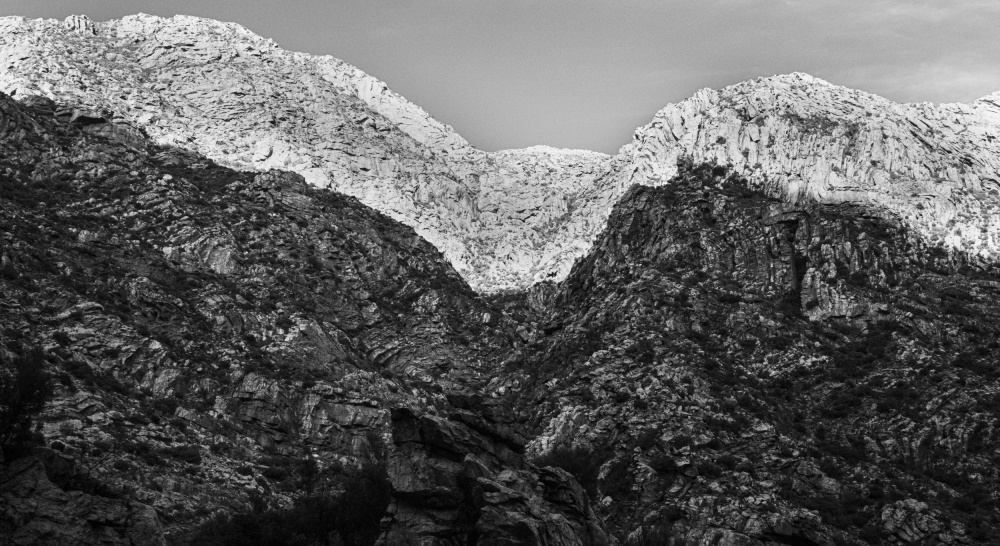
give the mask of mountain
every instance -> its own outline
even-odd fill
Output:
[[[370,76],[336,59],[288,52],[237,25],[195,18],[136,15],[117,21],[0,19],[0,506],[0,546],[11,544],[434,544],[697,545],[996,544],[1000,522],[1000,271],[997,266],[1000,99],[994,94],[969,105],[902,105],[801,74],[769,77],[699,94],[663,109],[615,156],[545,147],[484,153]]]
[[[126,122],[145,129],[157,142],[189,148],[229,166],[254,169],[285,168],[303,175],[308,183],[346,193],[408,225],[440,249],[476,291],[487,292],[525,288],[538,281],[562,279],[603,228],[614,203],[634,184],[659,185],[674,176],[677,157],[732,165],[756,187],[783,198],[876,205],[934,241],[992,258],[997,254],[998,153],[1000,149],[1000,102],[994,94],[969,105],[899,104],[802,74],[764,78],[717,90],[702,90],[690,99],[663,109],[615,156],[540,147],[487,154],[472,147],[453,130],[358,69],[332,57],[289,52],[238,25],[184,16],[169,18],[137,15],[98,24],[78,15],[64,21],[0,18],[0,92],[36,95],[83,106],[92,116]]]
[[[936,243],[994,260],[1000,248],[997,211],[1000,186],[1000,101],[995,94],[969,104],[896,104],[878,96],[837,86],[808,75],[798,73],[742,83],[718,91],[704,90],[687,100],[660,110],[651,123],[639,129],[630,150],[631,182],[666,181],[676,173],[676,158],[729,165],[767,193],[792,202],[807,200],[821,203],[863,205],[888,218],[898,218],[911,229]]]
[[[530,427],[528,451],[544,462],[589,461],[573,468],[614,535],[629,544],[996,544],[1000,451],[1000,366],[997,360],[999,269],[979,266],[977,257],[952,254],[870,208],[782,201],[750,188],[740,175],[717,166],[681,162],[675,177],[662,187],[634,186],[617,204],[602,235],[565,281],[528,297],[519,306],[537,326],[528,344],[517,349],[491,384]]]
[[[574,224],[559,236],[576,237],[581,241],[553,240],[551,226],[564,224],[576,202],[607,169],[608,157],[598,153],[537,147],[517,152],[486,153],[473,148],[459,135],[360,70],[332,57],[289,52],[235,24],[182,16],[169,19],[138,15],[99,24],[78,16],[62,22],[8,17],[0,19],[0,90],[15,96],[38,95],[77,105],[90,116],[142,127],[157,143],[186,147],[228,166],[247,169],[285,168],[301,174],[308,183],[348,194],[406,224],[437,246],[476,289],[487,291],[526,286],[545,271],[569,267],[564,248],[585,245],[588,230]]]
[[[590,513],[584,493],[566,472],[532,468],[523,456],[525,441],[506,410],[477,394],[491,376],[496,359],[517,344],[510,321],[477,296],[438,252],[411,229],[344,195],[309,187],[299,175],[282,171],[237,172],[185,150],[147,143],[130,128],[77,115],[77,110],[37,97],[18,103],[0,94],[0,294],[0,375],[5,389],[23,359],[50,376],[50,398],[33,430],[46,447],[17,452],[10,405],[1,405],[0,434],[10,462],[0,476],[0,544],[186,544],[209,515],[283,507],[305,491],[346,489],[365,510],[336,531],[370,538],[452,536],[464,543],[468,534],[497,541],[526,529],[548,540],[607,544],[601,522]],[[517,497],[497,499],[495,491],[515,491]],[[366,495],[350,492],[360,482]],[[379,525],[390,502],[392,515]]]

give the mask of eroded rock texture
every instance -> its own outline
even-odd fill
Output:
[[[608,156],[592,152],[538,148],[489,154],[473,148],[459,135],[360,70],[337,59],[290,52],[236,24],[180,16],[169,19],[140,15],[100,24],[78,17],[62,22],[7,17],[0,20],[0,90],[17,96],[38,95],[88,107],[118,121],[144,128],[156,142],[196,151],[225,165],[262,170],[285,169],[300,173],[309,184],[346,193],[408,225],[439,248],[476,289],[488,291],[527,285],[544,272],[568,268],[563,249],[574,242],[552,239],[552,226],[565,223],[579,196],[607,171]],[[592,230],[573,225],[562,233],[585,246]]]
[[[379,544],[737,545],[990,544],[998,537],[998,341],[997,96],[968,105],[899,105],[796,73],[709,91],[664,109],[616,156],[539,147],[485,154],[371,77],[335,59],[288,52],[236,25],[186,17],[166,19],[141,15],[100,24],[78,15],[63,22],[0,18],[0,91],[0,129],[0,381],[10,381],[9,361],[38,346],[55,389],[33,432],[42,446],[3,460],[0,538],[14,543],[185,544],[215,514],[284,510],[316,487],[344,488],[351,470],[377,460],[392,491],[377,533]],[[531,286],[485,300],[474,292]]]
[[[702,90],[690,99],[663,109],[616,156],[543,147],[488,153],[473,148],[453,130],[358,69],[332,57],[289,52],[238,25],[184,16],[170,18],[137,15],[98,24],[78,15],[64,21],[0,18],[0,91],[45,97],[84,106],[105,116],[143,128],[158,142],[194,150],[225,165],[262,170],[277,168],[299,172],[310,184],[346,193],[408,225],[441,250],[473,288],[484,293],[526,287],[543,280],[562,280],[604,227],[612,206],[633,184],[662,185],[676,173],[678,158],[732,165],[755,186],[784,199],[865,205],[883,217],[901,218],[909,228],[938,243],[993,258],[1000,247],[997,222],[1000,109],[993,94],[969,105],[896,104],[877,96],[837,86],[801,73],[744,82],[721,90]]]
[[[104,497],[58,486],[52,482],[69,477],[72,463],[49,451],[41,450],[37,454],[17,459],[6,468],[0,479],[0,497],[4,511],[0,529],[5,544],[43,545],[88,544],[115,544],[134,546],[165,546],[162,528],[154,510],[149,506],[138,502]]]
[[[549,461],[568,461],[598,501],[596,510],[615,535],[632,544],[702,544],[993,543],[996,525],[998,433],[997,301],[999,284],[996,267],[981,268],[977,257],[952,254],[866,208],[808,203],[789,204],[750,189],[740,177],[720,167],[680,165],[678,175],[660,188],[633,187],[616,207],[607,229],[566,280],[519,304],[532,325],[523,331],[527,342],[488,388],[515,408],[530,425],[528,452]]]
[[[0,534],[15,536],[14,543],[144,544],[185,543],[198,526],[216,513],[287,507],[320,477],[335,485],[343,471],[381,450],[392,491],[392,512],[385,522],[385,543],[465,544],[474,536],[502,538],[529,529],[519,540],[537,544],[607,544],[607,537],[572,477],[529,466],[523,455],[526,440],[507,411],[475,394],[516,342],[511,321],[476,295],[434,247],[405,226],[344,195],[309,187],[299,175],[283,171],[237,172],[181,149],[151,145],[107,118],[62,115],[69,110],[37,97],[20,103],[0,94],[0,351],[4,365],[27,347],[41,346],[54,391],[37,425],[49,457],[6,460]],[[43,475],[68,465],[76,477],[53,486]]]
[[[791,202],[808,201],[865,206],[872,214],[902,220],[907,227],[939,244],[992,258],[1000,249],[1000,226],[997,219],[1000,189],[1000,103],[994,93],[971,104],[897,104],[875,95],[838,86],[802,73],[752,80],[716,91],[705,89],[686,101],[663,108],[649,124],[637,130],[634,142],[622,152],[630,156],[632,182],[654,185],[665,182],[677,172],[677,158],[730,165],[765,192]]]

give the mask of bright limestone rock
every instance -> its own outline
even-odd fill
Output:
[[[109,115],[115,121],[142,127],[158,142],[195,150],[223,164],[244,169],[283,169],[299,172],[310,184],[346,193],[410,226],[440,250],[475,289],[488,292],[525,287],[542,280],[562,280],[604,227],[612,205],[634,184],[661,185],[677,172],[677,160],[685,158],[731,165],[757,186],[785,199],[855,204],[897,219],[932,240],[991,259],[1000,251],[1000,174],[1000,92],[970,104],[897,104],[877,96],[837,86],[805,74],[791,74],[741,83],[721,90],[702,90],[689,99],[662,109],[616,156],[543,147],[487,153],[473,148],[451,128],[392,91],[383,82],[337,59],[288,51],[238,25],[185,16],[166,19],[142,14],[98,24],[78,15],[63,21],[0,17],[0,90],[16,96],[40,95]]]
[[[412,227],[441,250],[476,289],[488,291],[525,286],[553,267],[552,260],[566,244],[551,238],[577,196],[604,171],[608,155],[540,148],[528,151],[491,154],[473,148],[450,127],[439,122],[371,76],[335,58],[290,52],[238,25],[185,16],[167,19],[142,14],[98,24],[80,16],[62,22],[14,17],[0,18],[0,90],[16,96],[39,95],[110,114],[114,121],[143,127],[156,141],[198,151],[222,164],[244,169],[283,169],[298,172],[311,184],[344,192]]]
[[[634,142],[621,150],[631,161],[621,184],[662,184],[676,173],[678,157],[732,165],[760,187],[791,202],[802,200],[859,205],[899,221],[933,241],[988,258],[996,258],[1000,245],[1000,94],[991,95],[971,104],[898,104],[875,95],[838,86],[808,75],[797,73],[741,83],[718,91],[704,89],[688,100],[663,108],[650,123],[636,131]]]

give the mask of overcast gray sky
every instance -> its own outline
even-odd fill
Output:
[[[60,18],[79,12],[101,21],[139,12],[168,16],[180,13],[238,22],[287,49],[336,56],[387,82],[390,87],[452,126],[475,146],[491,151],[540,144],[614,152],[663,105],[682,100],[702,87],[719,87],[759,76],[802,70],[835,83],[873,92],[897,101],[968,102],[1000,89],[1000,0],[605,0],[79,0],[2,0],[0,14]]]

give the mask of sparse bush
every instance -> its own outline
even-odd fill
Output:
[[[202,462],[199,448],[195,445],[188,445],[184,446],[177,446],[165,448],[162,452],[172,458],[194,465],[198,465]]]
[[[661,521],[656,523],[644,525],[637,532],[624,542],[626,546],[660,546],[669,544],[673,528],[673,520],[665,518]]]
[[[868,276],[862,271],[856,271],[849,274],[847,278],[847,283],[859,287],[864,287],[868,286]]]
[[[276,482],[280,482],[286,479],[290,474],[288,470],[284,468],[280,467],[267,467],[261,472],[264,477],[270,480]]]
[[[629,460],[625,458],[615,460],[609,464],[605,476],[601,481],[600,488],[602,495],[609,495],[615,497],[620,497],[628,494],[632,483],[631,477],[629,473]]]
[[[532,462],[539,467],[544,467],[548,466],[561,468],[574,476],[591,497],[596,496],[597,488],[597,480],[602,462],[598,456],[591,450],[583,447],[561,447],[553,450],[547,454],[535,458]]]
[[[743,296],[737,294],[723,293],[718,296],[718,302],[726,304],[734,304],[739,303],[743,301]]]
[[[661,433],[655,428],[647,428],[635,437],[636,446],[643,450],[647,450],[655,446]]]
[[[801,295],[796,291],[785,294],[778,303],[777,308],[779,312],[787,317],[792,318],[797,317],[801,315]]]
[[[629,392],[625,391],[619,391],[612,395],[612,399],[615,403],[619,404],[623,404],[629,400],[631,396]]]
[[[637,362],[644,363],[651,363],[655,357],[655,352],[653,342],[644,337],[638,340],[627,348],[625,352],[628,356]]]
[[[725,454],[716,459],[716,462],[724,468],[731,471],[735,469],[737,466],[738,461],[737,458],[730,454]]]
[[[151,406],[154,410],[166,416],[173,416],[176,410],[179,406],[179,401],[174,398],[160,398],[152,401]]]
[[[251,512],[232,515],[224,514],[211,519],[197,530],[191,542],[191,546],[310,546],[323,545],[366,546],[374,544],[380,532],[380,522],[389,504],[391,489],[385,465],[384,452],[364,461],[359,467],[348,471],[339,477],[338,494],[309,495],[297,499],[292,508],[268,511],[262,498],[251,499],[254,508]]]
[[[666,454],[661,453],[653,457],[650,461],[649,465],[659,476],[672,476],[676,474],[678,469],[674,458]]]
[[[970,352],[963,352],[954,360],[954,366],[958,368],[963,368],[983,377],[991,377],[998,371],[996,365],[978,359]]]
[[[715,479],[721,477],[723,473],[723,468],[713,462],[707,461],[702,461],[696,465],[699,475],[703,476],[709,479]]]
[[[41,347],[33,347],[16,357],[9,364],[3,361],[0,355],[0,447],[6,450],[22,443],[30,441],[31,424],[34,417],[43,407],[50,388],[48,375],[44,371],[45,358]]]
[[[65,332],[60,330],[53,333],[52,337],[60,346],[64,347],[68,346],[72,344],[72,340],[69,335]]]

